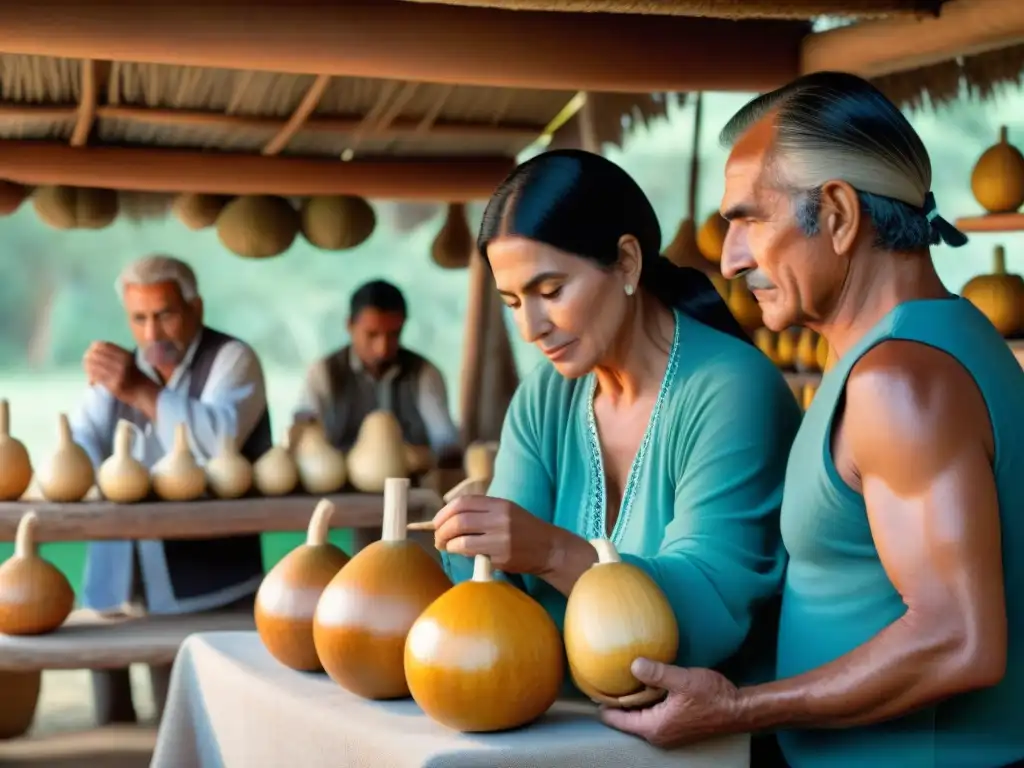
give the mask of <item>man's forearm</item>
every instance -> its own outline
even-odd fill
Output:
[[[162,389],[158,384],[147,377],[143,377],[143,379],[132,392],[127,404],[145,415],[151,422],[155,422],[157,417],[157,402]]]
[[[975,644],[950,622],[918,622],[908,613],[866,643],[833,662],[799,676],[740,690],[736,731],[757,731],[796,727],[811,728],[838,728],[866,725],[895,718],[953,695],[995,684],[1004,674],[999,662],[991,663],[974,650]]]

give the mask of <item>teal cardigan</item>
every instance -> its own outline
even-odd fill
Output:
[[[626,560],[648,572],[666,594],[678,619],[680,642],[677,664],[716,668],[735,655],[749,635],[759,608],[779,592],[785,564],[778,519],[789,449],[802,415],[782,375],[758,349],[677,312],[675,335],[662,388],[626,486],[620,513],[610,538]],[[505,420],[489,496],[507,499],[538,517],[588,539],[605,536],[605,477],[593,414],[594,374],[568,381],[545,363],[523,380],[513,398]],[[502,575],[540,601],[561,629],[567,599],[540,578],[528,575]],[[468,579],[473,569],[469,558],[442,554],[447,572],[455,583]],[[772,627],[764,629],[765,645],[775,649]],[[774,659],[759,656],[756,666],[767,670]]]

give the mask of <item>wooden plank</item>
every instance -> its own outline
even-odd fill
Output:
[[[41,542],[102,540],[208,538],[245,534],[305,530],[316,502],[321,498],[330,499],[337,507],[331,522],[333,528],[379,529],[382,522],[383,501],[381,495],[352,493],[321,496],[299,495],[275,498],[258,497],[233,500],[205,500],[185,503],[149,502],[134,504],[116,504],[104,501],[63,504],[29,501],[0,503],[0,541],[13,541],[18,521],[30,509],[38,513],[37,540]],[[432,489],[412,488],[409,494],[409,521],[430,519],[444,503]]]
[[[0,635],[0,671],[17,671],[63,669],[121,669],[133,663],[166,664],[172,663],[182,642],[192,633],[215,631],[253,631],[255,627],[252,613],[239,611],[212,612],[171,616],[103,617],[91,610],[75,611],[58,631],[47,635],[19,637]]]
[[[973,217],[958,218],[954,224],[965,233],[990,233],[994,234],[1024,231],[1024,211],[1015,213],[991,214]]]

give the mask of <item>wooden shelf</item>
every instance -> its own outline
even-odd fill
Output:
[[[980,216],[959,218],[954,224],[957,228],[966,233],[990,233],[994,234],[1024,231],[1024,212],[1015,212],[1017,213],[989,214]]]

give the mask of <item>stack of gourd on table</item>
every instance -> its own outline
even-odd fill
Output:
[[[389,411],[374,411],[363,420],[355,443],[347,455],[332,446],[318,422],[293,426],[286,445],[274,445],[253,464],[240,453],[235,438],[226,436],[217,455],[201,466],[190,449],[187,426],[181,423],[176,426],[173,447],[149,470],[131,455],[136,426],[123,419],[116,425],[111,456],[95,469],[86,451],[74,442],[66,413],[58,416],[58,448],[36,469],[22,443],[15,441],[20,449],[0,458],[0,501],[14,501],[22,498],[34,475],[43,499],[56,503],[80,503],[95,485],[106,500],[117,503],[134,503],[151,499],[180,502],[194,501],[202,498],[237,499],[247,495],[274,497],[300,492],[318,495],[338,492],[349,486],[360,492],[381,493],[383,477],[408,477],[422,474],[433,468],[434,456],[428,447],[406,445],[397,419]],[[10,440],[8,401],[1,400],[3,418],[0,427],[0,441]]]
[[[664,693],[644,688],[630,672],[631,661],[640,656],[668,662],[675,659],[679,643],[678,628],[668,601],[654,581],[641,568],[623,561],[610,541],[594,540],[599,562],[581,576],[568,599],[563,635],[543,607],[532,597],[496,576],[488,556],[476,556],[471,579],[453,586],[438,560],[407,536],[408,479],[385,478],[382,537],[350,558],[326,539],[333,504],[322,499],[313,511],[306,543],[293,550],[267,574],[257,594],[255,616],[258,633],[269,654],[297,673],[323,673],[352,695],[373,701],[413,699],[426,715],[442,725],[463,732],[495,732],[523,726],[541,717],[559,697],[567,669],[578,689],[597,702],[615,707],[657,701]],[[467,473],[484,463],[472,455],[476,445],[467,449]]]

